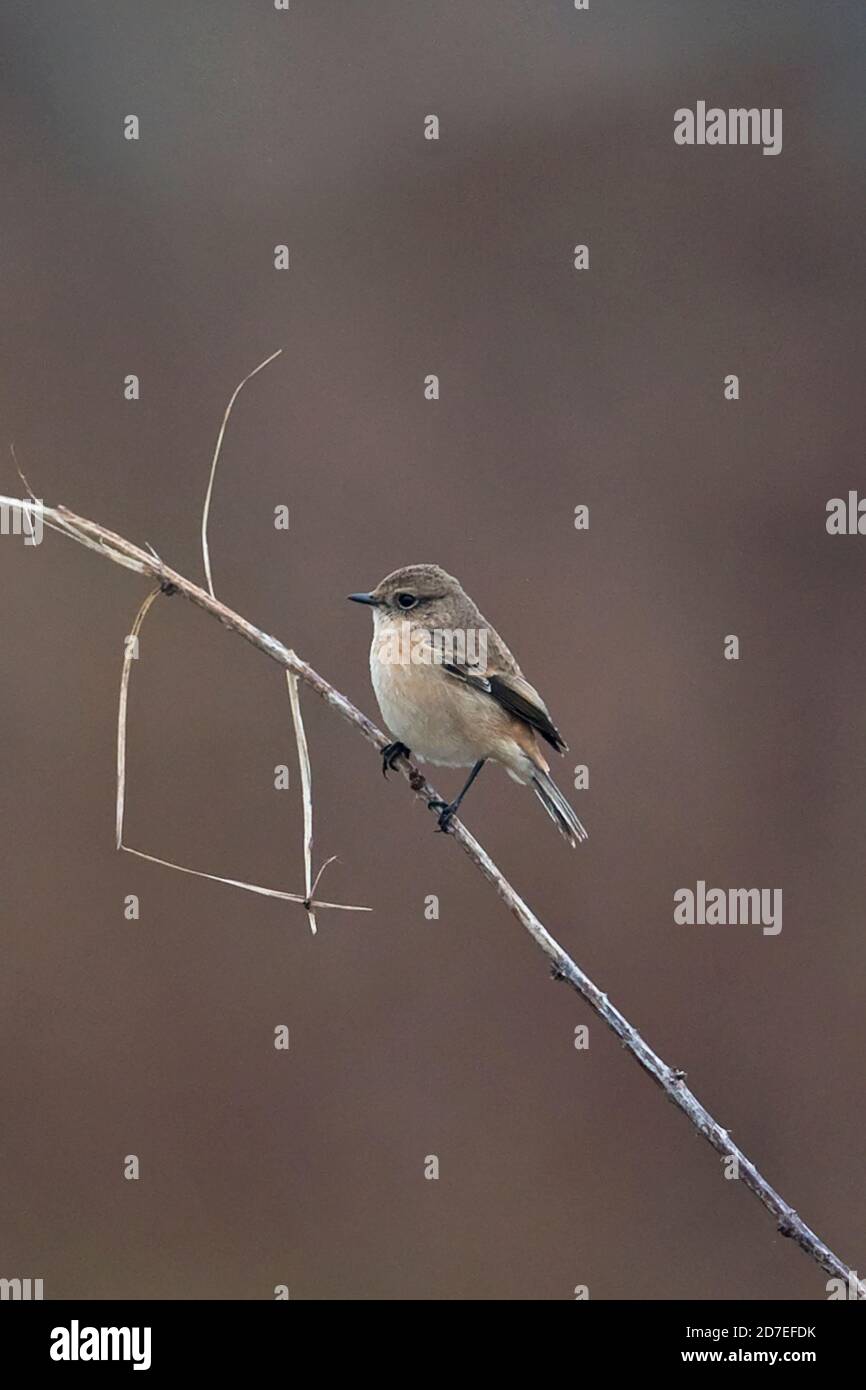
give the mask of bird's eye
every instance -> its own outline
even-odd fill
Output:
[[[396,595],[396,601],[399,607],[404,610],[408,610],[412,608],[417,604],[418,600],[416,596],[407,592],[401,592]]]

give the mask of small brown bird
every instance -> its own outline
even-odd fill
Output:
[[[435,764],[473,769],[455,801],[430,803],[440,810],[439,827],[445,831],[471,785],[488,759],[501,763],[516,782],[531,785],[551,819],[572,846],[588,837],[586,830],[550,776],[549,765],[541,752],[540,737],[560,753],[568,750],[537,691],[525,680],[513,655],[456,580],[437,565],[419,564],[393,571],[370,592],[349,595],[350,600],[373,607],[374,629],[370,655],[372,681],[383,719],[396,740],[383,750],[383,774],[405,753]]]

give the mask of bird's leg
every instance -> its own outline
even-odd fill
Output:
[[[400,756],[404,755],[408,758],[410,755],[410,749],[403,743],[398,741],[387,744],[382,751],[382,772],[384,777],[387,777],[388,771],[394,769],[396,761]]]
[[[457,811],[466,793],[484,766],[486,759],[483,758],[476,762],[464,786],[454,801],[449,803],[437,799],[428,802],[428,809],[439,809],[438,826],[439,830],[443,832],[447,831],[452,818]]]

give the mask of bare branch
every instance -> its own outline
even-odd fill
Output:
[[[829,1275],[842,1280],[862,1298],[866,1298],[866,1284],[807,1226],[685,1084],[685,1073],[665,1064],[639,1033],[557,942],[462,823],[455,819],[450,823],[449,834],[490,883],[511,912],[551,962],[553,977],[567,982],[621,1041],[622,1045],[720,1156],[735,1160],[740,1179],[776,1220],[779,1232],[792,1239]],[[305,683],[380,752],[390,741],[363,713],[298,655],[153,556],[117,534],[62,507],[42,507],[42,522],[126,567],[171,586]],[[441,798],[414,765],[404,757],[396,763],[417,798],[426,803]],[[0,505],[28,509],[34,503],[0,496]]]

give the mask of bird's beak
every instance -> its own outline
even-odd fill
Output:
[[[347,598],[351,601],[358,603],[374,606],[378,606],[380,600],[370,593],[362,593],[349,594]]]

